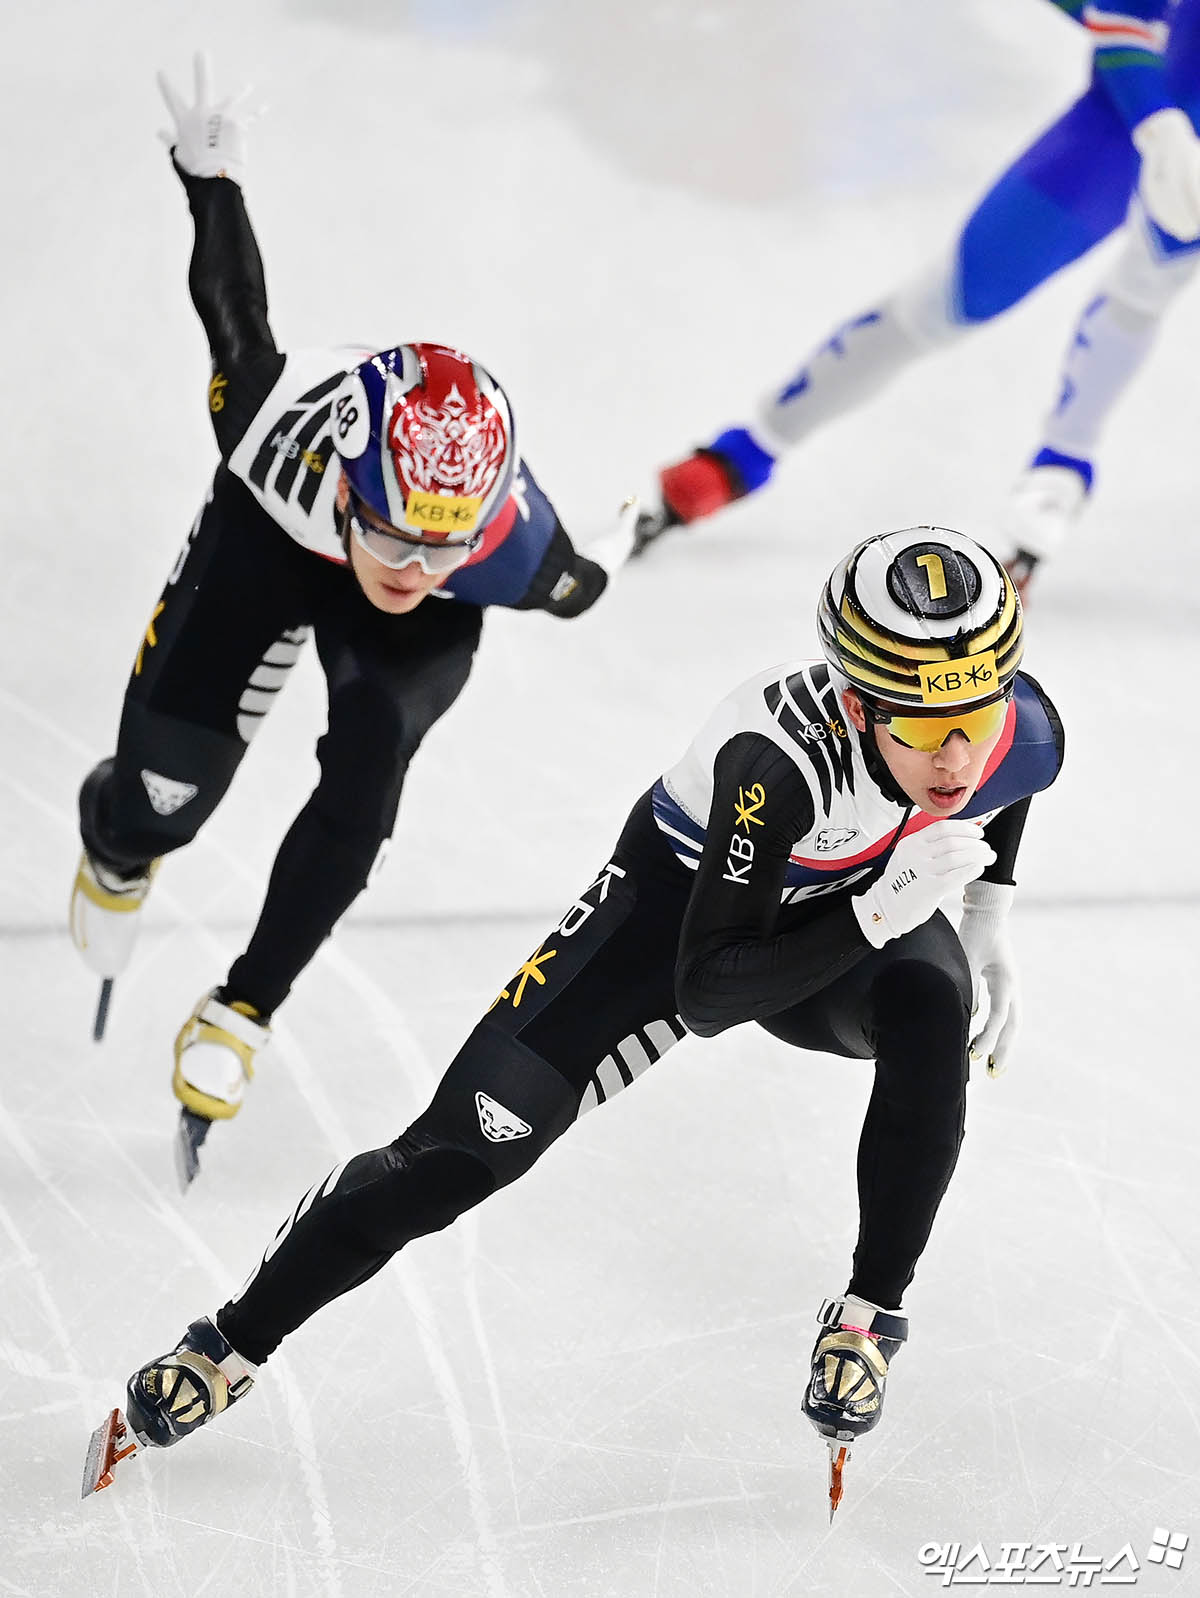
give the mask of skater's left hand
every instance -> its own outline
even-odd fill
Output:
[[[986,1022],[970,1041],[971,1058],[986,1060],[988,1076],[996,1077],[1004,1072],[1018,1022],[1018,975],[1007,931],[1007,917],[1015,891],[1012,886],[979,880],[969,883],[964,891],[964,912],[958,933],[970,966],[973,990],[973,1019],[978,1013],[985,988],[989,1005]]]
[[[239,94],[216,101],[211,86],[211,66],[207,52],[197,52],[194,58],[194,104],[189,107],[161,70],[157,76],[159,88],[174,125],[174,131],[162,130],[159,136],[172,152],[177,165],[190,176],[205,178],[226,178],[240,185],[243,181],[246,156],[246,129],[258,113],[247,110],[246,103],[251,89],[243,89]]]
[[[1186,113],[1178,107],[1167,107],[1146,117],[1132,129],[1132,140],[1142,159],[1138,190],[1146,212],[1159,227],[1181,242],[1191,242],[1200,237],[1200,142]]]

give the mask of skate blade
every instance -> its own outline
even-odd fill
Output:
[[[112,977],[102,979],[93,1026],[93,1040],[98,1043],[103,1040],[108,1016],[114,980]]]
[[[846,1445],[830,1439],[827,1444],[829,1451],[829,1517],[831,1525],[843,1495],[843,1469],[850,1456],[850,1450]]]
[[[174,1151],[176,1172],[181,1191],[186,1194],[200,1169],[199,1151],[212,1125],[210,1120],[184,1108],[181,1112],[175,1138]]]
[[[681,524],[665,510],[640,509],[636,515],[630,559],[638,558],[654,542]]]
[[[92,1433],[83,1471],[81,1498],[85,1499],[93,1493],[112,1484],[116,1465],[136,1452],[138,1445],[129,1435],[125,1417],[119,1409],[114,1408],[102,1424]]]

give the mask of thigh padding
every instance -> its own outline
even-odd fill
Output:
[[[430,1106],[408,1131],[423,1142],[468,1152],[491,1172],[499,1187],[521,1176],[576,1117],[578,1098],[562,1076],[525,1045],[484,1020],[475,1029],[443,1077]]]

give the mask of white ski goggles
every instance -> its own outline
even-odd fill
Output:
[[[345,515],[348,527],[359,546],[372,557],[392,570],[399,570],[416,561],[427,575],[445,575],[463,565],[482,544],[482,531],[464,540],[425,539],[416,534],[401,533],[398,529],[385,530],[366,517],[352,498],[347,504]]]

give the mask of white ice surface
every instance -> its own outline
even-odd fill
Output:
[[[0,1077],[0,1594],[173,1595],[888,1595],[939,1590],[916,1559],[926,1541],[1083,1543],[1108,1557],[1161,1526],[1200,1535],[1200,1182],[1197,1178],[1195,716],[1198,293],[1183,302],[1111,431],[1094,514],[1035,596],[1028,658],[1069,724],[1069,763],[1029,824],[1016,922],[1027,991],[1022,1051],[1007,1079],[973,1086],[962,1162],[908,1303],[913,1325],[878,1436],[856,1452],[837,1526],[826,1527],[823,1451],[797,1410],[818,1299],[843,1286],[854,1226],[853,1152],[869,1081],[865,1066],[793,1054],[753,1028],[680,1048],[633,1090],[567,1136],[532,1174],[294,1336],[245,1404],[184,1447],[124,1466],[115,1490],[78,1502],[84,1441],[133,1369],[236,1286],[289,1206],[334,1161],[401,1131],[484,1005],[604,858],[631,800],[680,749],[709,703],[751,670],[812,648],[812,596],[831,560],[866,532],[924,520],[985,533],[1028,447],[1094,259],[809,445],[770,494],[661,545],[585,620],[492,616],[472,684],[420,753],[387,870],[297,986],[242,1117],[211,1137],[201,1182],[181,1201],[170,1171],[169,1041],[198,993],[220,978],[251,927],[274,846],[312,783],[322,684],[303,666],[203,838],[164,867],[102,1050],[88,1042],[94,988],[64,935],[78,780],[112,745],[124,674],[211,469],[203,340],[186,296],[187,209],[158,143],[157,65],[188,82],[192,48],[209,44],[223,84],[253,78],[270,112],[254,130],[249,188],[281,344],[436,337],[469,347],[504,378],[526,452],[570,525],[585,537],[649,468],[730,421],[830,328],[939,247],[991,176],[1078,88],[1084,65],[1075,31],[1034,0],[754,0],[457,0],[44,2],[6,18],[0,121],[3,143],[5,483],[0,868],[5,1069]],[[1200,1592],[1200,1546],[1178,1572],[1146,1565],[1138,1593]]]

